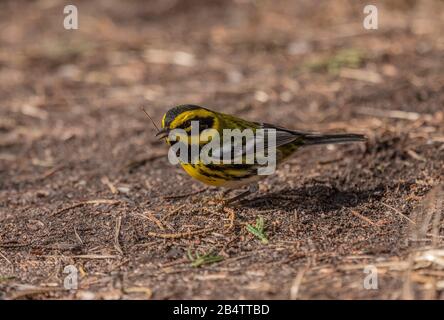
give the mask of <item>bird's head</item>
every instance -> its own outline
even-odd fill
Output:
[[[191,136],[192,130],[200,133],[206,129],[215,129],[219,131],[220,120],[217,113],[202,107],[195,105],[179,105],[168,110],[163,117],[162,122],[162,129],[155,135],[161,138],[167,138],[171,130],[178,129],[185,130],[188,136]],[[197,128],[192,128],[194,121],[197,121],[199,126],[199,131],[196,131]],[[166,143],[169,143],[168,138]]]

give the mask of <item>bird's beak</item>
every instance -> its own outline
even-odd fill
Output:
[[[164,128],[160,130],[156,135],[157,138],[158,136],[160,140],[161,139],[168,137],[170,130],[169,128]]]

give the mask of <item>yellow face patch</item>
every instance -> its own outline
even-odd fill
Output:
[[[180,136],[180,140],[184,139],[185,141],[188,140],[188,143],[192,143],[190,133],[192,128],[191,121],[199,121],[199,130],[198,132],[202,131],[202,128],[209,129],[214,129],[219,132],[220,123],[219,118],[217,113],[203,108],[197,108],[195,109],[183,111],[175,116],[172,120],[171,118],[171,114],[166,113],[162,119],[162,128],[166,128],[170,130],[179,129],[185,130],[188,134],[185,136]],[[199,139],[193,143],[205,144],[209,142],[207,135],[203,139]],[[166,142],[171,145],[169,140],[167,137]]]
[[[165,119],[167,114],[165,113],[162,119],[161,124],[162,128],[165,128]]]

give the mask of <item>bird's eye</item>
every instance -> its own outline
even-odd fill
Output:
[[[183,123],[180,127],[184,129],[185,129],[191,126],[191,120],[188,120],[184,122]]]

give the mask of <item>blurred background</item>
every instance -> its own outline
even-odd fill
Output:
[[[399,0],[371,2],[378,8],[378,30],[366,30],[363,26],[365,1],[281,0],[250,0],[74,1],[0,1],[0,254],[0,286],[5,297],[68,298],[310,298],[442,298],[442,269],[410,277],[416,262],[404,263],[412,250],[431,243],[440,247],[440,226],[429,238],[430,221],[417,212],[418,221],[424,221],[422,239],[411,247],[413,211],[424,199],[436,203],[444,191],[438,188],[444,172],[444,2],[439,0]],[[165,146],[154,137],[155,130],[140,109],[143,105],[157,123],[170,107],[189,102],[246,118],[302,130],[362,132],[370,138],[365,146],[342,146],[304,151],[261,186],[261,197],[245,208],[238,209],[232,230],[220,224],[222,214],[199,200],[214,195],[167,163]],[[227,260],[209,269],[192,269],[183,258],[189,248],[216,251]],[[254,221],[259,213],[266,216],[272,245],[264,249],[246,232],[243,224]],[[77,293],[51,291],[63,282],[62,269],[67,263],[82,268],[82,287]],[[362,267],[383,260],[382,290],[362,290]],[[78,30],[65,30],[63,7],[71,3],[78,8]],[[210,227],[210,235],[168,239],[158,238],[153,232],[187,232]],[[190,196],[173,200],[167,197],[191,192]],[[94,255],[104,259],[77,258]]]
[[[79,128],[84,131],[80,136],[99,134],[115,134],[114,148],[128,148],[127,139],[135,135],[127,127],[149,130],[150,124],[141,125],[139,106],[144,105],[158,121],[167,109],[177,104],[195,103],[253,118],[315,129],[322,122],[349,121],[352,114],[375,113],[365,107],[432,113],[443,100],[439,93],[442,88],[443,1],[394,0],[377,2],[380,29],[366,31],[363,27],[365,1],[179,1],[175,0],[122,2],[118,1],[77,1],[79,30],[65,30],[63,26],[65,2],[52,0],[36,1],[2,1],[0,9],[1,73],[2,128],[7,131],[18,123],[26,129],[25,136],[41,133],[47,128],[65,138],[78,134]]]

